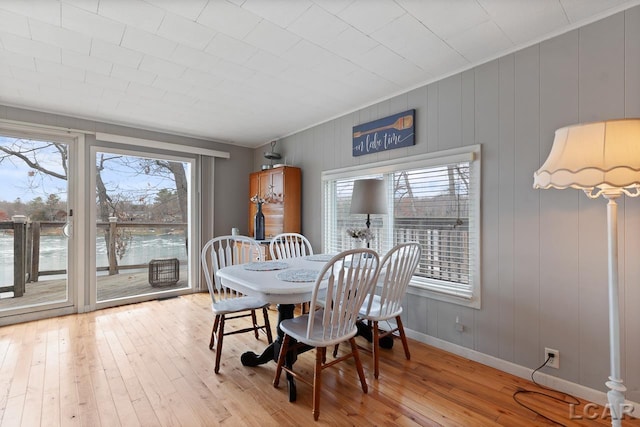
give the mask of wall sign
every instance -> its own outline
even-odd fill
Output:
[[[407,111],[353,127],[352,155],[357,156],[384,151],[392,149],[410,146],[415,144],[414,118],[415,114],[415,108]]]

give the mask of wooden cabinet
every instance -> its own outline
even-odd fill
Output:
[[[261,197],[268,198],[268,203],[263,204],[262,209],[265,219],[265,240],[284,232],[301,232],[301,171],[299,167],[283,166],[276,168],[251,173],[250,180],[249,198],[257,194]],[[254,217],[258,207],[253,203],[249,202],[249,236],[254,237]]]

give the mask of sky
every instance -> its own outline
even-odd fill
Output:
[[[13,202],[19,197],[23,203],[25,203],[37,197],[41,197],[45,200],[48,195],[53,193],[59,195],[62,200],[66,200],[66,181],[51,176],[39,174],[34,174],[32,169],[21,160],[16,158],[6,157],[5,153],[0,152],[0,157],[5,157],[0,163],[0,201],[6,201]],[[50,148],[38,150],[38,162],[44,166],[58,173],[64,173],[63,169],[59,162],[60,156],[56,151]],[[0,145],[6,147],[12,144],[15,138],[0,137]],[[39,146],[44,146],[44,143],[39,143]]]
[[[67,181],[41,173],[34,173],[34,170],[23,161],[14,157],[7,157],[1,150],[0,157],[5,157],[0,163],[0,201],[14,202],[18,197],[25,204],[39,196],[45,201],[49,194],[57,194],[63,202],[67,199],[66,194]],[[134,202],[146,201],[152,203],[158,190],[164,188],[175,190],[175,184],[173,180],[149,174],[118,164],[120,160],[105,163],[108,167],[102,173],[102,177],[108,190],[116,189],[121,192],[130,194]],[[46,147],[46,143],[34,141],[28,141],[31,149],[34,144],[38,147],[37,154],[38,163],[60,174],[64,174],[59,153],[54,146]],[[0,136],[0,146],[11,146],[16,139]],[[117,156],[137,165],[138,157]]]

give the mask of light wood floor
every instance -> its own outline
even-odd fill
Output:
[[[373,380],[371,353],[361,352],[370,389],[367,395],[362,394],[352,362],[341,363],[323,373],[324,392],[321,398],[319,422],[314,423],[311,412],[311,388],[298,382],[298,401],[290,404],[285,381],[277,390],[272,387],[274,362],[254,368],[242,367],[238,356],[247,349],[258,351],[264,347],[266,338],[256,341],[250,333],[225,337],[220,375],[213,374],[214,353],[207,348],[212,323],[209,294],[197,294],[166,300],[149,302],[10,326],[0,327],[0,426],[216,426],[297,426],[302,425],[375,426],[528,426],[553,424],[514,403],[512,393],[520,388],[539,390],[533,383],[410,340],[412,359],[406,362],[400,343],[382,353],[380,380]],[[565,425],[610,425],[609,420],[571,420],[569,405],[552,402],[539,396],[522,398],[551,418]],[[314,355],[310,352],[300,356],[296,366],[311,372]],[[640,424],[638,419],[624,421],[625,426]],[[573,413],[581,416],[584,404]],[[273,310],[273,325],[277,315]]]

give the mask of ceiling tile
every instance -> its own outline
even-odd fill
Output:
[[[229,36],[223,33],[217,33],[206,48],[205,51],[219,57],[223,57],[237,64],[245,64],[251,57],[257,53],[258,49],[250,44]]]
[[[263,19],[258,16],[231,3],[224,1],[210,1],[199,16],[197,22],[233,37],[241,40]]]
[[[61,52],[62,60],[62,64],[72,67],[109,75],[112,69],[113,63],[93,56],[87,56],[63,49]]]
[[[7,50],[0,50],[0,63],[29,69],[35,71],[35,62],[34,57],[20,53],[11,52]]]
[[[132,95],[154,100],[158,100],[163,98],[166,92],[165,90],[161,89],[148,85],[142,84],[135,82],[131,82],[127,89],[127,93]]]
[[[161,58],[170,59],[172,53],[175,49],[178,43],[136,28],[131,27],[127,27],[123,38],[121,44],[122,47],[130,49],[137,52],[140,52]]]
[[[318,6],[314,5],[308,9],[297,19],[287,29],[304,38],[322,46],[335,39],[342,33],[349,28],[348,24],[337,17]]]
[[[139,67],[139,70],[149,71],[157,75],[161,75],[173,78],[179,78],[183,74],[187,67],[178,64],[148,55],[145,55]]]
[[[37,41],[32,40],[12,34],[0,32],[0,44],[8,51],[45,59],[56,62],[61,62],[60,49],[51,45]]]
[[[99,4],[98,14],[116,21],[121,22],[139,29],[151,32],[157,31],[165,15],[163,10],[148,3],[138,0],[126,0],[126,8],[123,4],[123,0],[101,0]]]
[[[104,60],[134,68],[138,67],[142,60],[144,55],[139,52],[96,39],[94,39],[92,45],[90,55]]]
[[[200,50],[204,49],[212,39],[216,33],[213,29],[209,28],[183,17],[172,14],[167,14],[158,29],[157,34],[169,40],[172,40]]]
[[[30,29],[28,23],[28,19],[24,16],[10,11],[2,10],[2,5],[0,2],[0,29],[4,32],[9,33],[23,37],[28,38],[31,36]]]
[[[115,44],[119,44],[122,38],[125,29],[125,25],[76,7],[62,3],[62,27],[105,41]]]
[[[54,62],[38,58],[36,58],[35,61],[37,72],[48,75],[56,76],[62,79],[67,79],[74,80],[78,82],[84,82],[85,78],[85,70],[67,66],[57,62]]]
[[[18,14],[31,17],[39,21],[48,23],[54,25],[60,25],[60,1],[26,0],[3,0],[0,4],[0,8],[17,13]]]
[[[321,7],[330,13],[337,15],[345,9],[355,1],[353,0],[312,0],[313,2]]]
[[[93,85],[100,86],[111,91],[118,90],[124,92],[127,88],[129,84],[129,81],[113,77],[101,73],[90,71],[86,71],[85,83]]]
[[[187,1],[165,0],[145,0],[149,3],[157,7],[178,15],[182,16],[192,21],[196,21],[207,4],[208,0],[191,0]]]
[[[488,21],[448,39],[447,42],[462,55],[471,62],[479,61],[492,55],[496,56],[514,46],[513,44],[497,26],[494,22]]]
[[[242,8],[247,10],[285,29],[302,14],[308,9],[314,5],[310,0],[298,0],[294,1],[286,0],[271,0],[267,2],[263,0],[247,0],[242,3]]]
[[[481,0],[480,2],[485,10],[487,11],[493,20],[509,38],[515,44],[520,44],[532,39],[536,39],[536,35],[542,33],[550,33],[563,26],[569,23],[560,3],[547,1],[535,2],[524,0],[513,0],[509,2],[505,2],[501,0]]]
[[[447,0],[420,1],[410,0],[397,0],[400,5],[420,21],[435,34],[442,39],[447,39],[469,28],[474,27],[490,19],[487,13],[476,0],[457,0],[453,1]]]
[[[259,70],[267,74],[275,75],[288,68],[290,64],[283,58],[263,50],[258,50],[256,54],[250,57],[244,65],[253,70]]]
[[[56,46],[61,48],[70,50],[82,54],[88,55],[90,50],[91,42],[91,38],[87,36],[61,27],[43,23],[38,23],[31,20],[30,24],[32,39]]]
[[[194,85],[187,81],[183,78],[177,79],[171,78],[164,76],[160,75],[153,81],[153,86],[171,93],[178,95],[183,95],[187,96],[193,93],[198,93],[196,89],[200,87]]]
[[[370,50],[379,45],[377,41],[352,27],[348,27],[347,29],[331,40],[329,40],[322,46],[349,60],[351,60],[362,53]]]
[[[300,37],[297,36],[268,21],[263,20],[254,27],[253,29],[243,40],[253,45],[277,55],[278,55],[284,52],[300,41]]]
[[[404,9],[394,2],[376,2],[374,7],[368,7],[367,2],[370,6],[370,0],[356,0],[339,13],[342,19],[364,33],[369,34],[378,30],[406,13]]]
[[[167,91],[161,100],[171,105],[173,104],[187,106],[191,107],[197,102],[197,98],[180,93],[169,91]]]
[[[187,82],[195,87],[201,86],[207,88],[217,88],[224,79],[218,76],[213,76],[209,73],[194,69],[190,68],[186,70],[181,78],[185,82]]]
[[[66,3],[85,10],[94,14],[98,13],[99,0],[62,0]]]
[[[194,68],[207,67],[214,59],[214,57],[202,51],[186,46],[178,44],[168,60],[189,67]]]
[[[122,65],[114,64],[111,74],[112,77],[134,82],[150,85],[152,85],[157,75],[148,71],[139,70]]]

